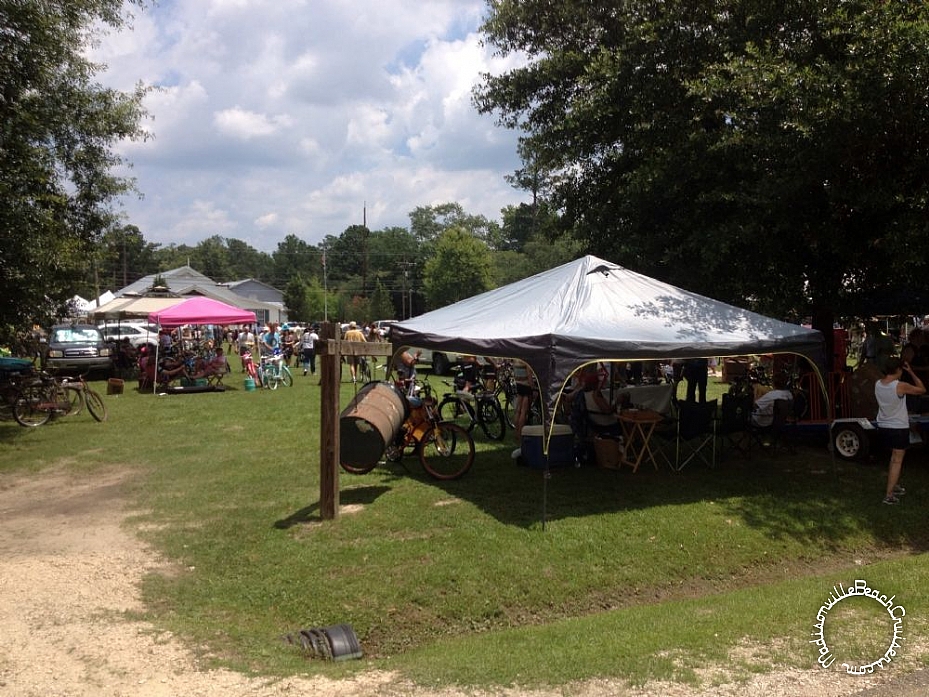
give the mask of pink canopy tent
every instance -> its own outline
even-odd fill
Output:
[[[254,325],[256,321],[256,314],[203,296],[195,296],[176,305],[149,314],[148,319],[160,327],[173,328],[185,325],[214,325],[243,324]],[[157,365],[160,343],[156,348],[156,355],[155,359]],[[156,389],[157,379],[152,384],[153,394]]]
[[[206,297],[198,296],[191,298],[171,307],[155,312],[149,313],[148,320],[163,327],[171,328],[189,324],[195,325],[212,324],[254,324],[256,320],[255,312],[244,310]]]

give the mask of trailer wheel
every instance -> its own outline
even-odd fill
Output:
[[[867,457],[869,450],[869,439],[864,430],[857,424],[843,424],[836,425],[833,429],[833,445],[835,453],[843,460],[859,460]]]

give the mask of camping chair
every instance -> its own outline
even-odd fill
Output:
[[[224,360],[221,366],[217,364],[215,367],[206,377],[208,385],[215,386],[222,386],[224,377],[229,373],[231,373],[231,369],[229,365],[228,360]]]
[[[791,453],[795,452],[789,440],[790,428],[795,422],[793,399],[778,399],[773,402],[773,420],[769,426],[752,425],[753,439],[760,445],[776,453],[782,448]]]
[[[717,459],[716,440],[717,442],[716,423],[717,399],[705,402],[682,402],[678,404],[677,414],[673,429],[660,431],[656,430],[656,435],[668,441],[669,448],[673,443],[673,459],[669,454],[665,454],[665,458],[672,469],[680,471],[693,460],[700,459],[708,466],[715,467]]]
[[[717,425],[717,432],[720,454],[724,451],[735,451],[745,458],[749,458],[751,454],[751,446],[754,436],[752,429],[751,416],[753,403],[752,394],[737,395],[723,394],[719,421]]]

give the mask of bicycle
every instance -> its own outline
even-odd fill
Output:
[[[0,358],[0,419],[7,420],[13,420],[13,406],[20,390],[26,382],[34,379],[36,372],[32,362],[24,359]]]
[[[506,423],[515,431],[516,425],[516,408],[518,403],[517,384],[513,372],[512,360],[505,360],[498,363],[494,394],[505,416]],[[537,390],[533,389],[525,425],[539,425],[543,423],[542,412]]]
[[[470,433],[478,424],[487,437],[493,440],[499,441],[503,440],[506,430],[506,421],[504,413],[494,393],[483,389],[481,385],[474,385],[471,393],[458,389],[454,392],[444,394],[442,401],[438,407],[439,416],[442,421],[455,422]],[[458,388],[458,385],[443,381],[447,385]]]
[[[258,375],[262,386],[275,391],[279,385],[283,384],[288,387],[293,386],[293,377],[291,372],[288,367],[284,364],[284,356],[276,349],[274,354],[269,356],[262,356],[258,368]]]
[[[424,470],[435,479],[444,481],[457,479],[464,475],[473,464],[476,449],[471,435],[458,424],[441,420],[438,413],[437,402],[427,381],[414,384],[411,380],[399,380],[392,385],[409,404],[408,416],[402,425],[394,441],[386,447],[385,460],[398,463],[406,452],[413,452],[417,455]],[[353,474],[365,474],[371,471],[378,463],[362,466],[341,464],[342,468]]]
[[[72,414],[79,414],[85,406],[93,418],[99,422],[107,421],[108,415],[106,406],[102,396],[91,388],[82,374],[74,378],[66,377],[61,380],[61,385],[67,393],[76,394],[77,400],[72,396]]]
[[[356,370],[359,380],[363,385],[373,380],[371,364],[365,356],[359,356]]]
[[[73,381],[69,380],[60,381],[51,374],[43,372],[36,378],[24,384],[17,395],[13,407],[13,418],[21,425],[27,427],[38,427],[49,421],[53,417],[58,416],[77,415],[85,405],[92,417],[99,422],[106,421],[107,411],[101,396],[90,388],[82,376]]]
[[[728,390],[728,394],[737,397],[749,395],[754,399],[755,393],[755,385],[771,386],[771,381],[763,365],[757,365],[749,368],[744,375],[733,376],[731,384]]]

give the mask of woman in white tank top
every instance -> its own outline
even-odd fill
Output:
[[[906,395],[923,395],[927,391],[920,379],[913,371],[908,364],[897,357],[891,357],[885,362],[884,377],[875,382],[875,394],[878,404],[877,424],[883,436],[891,447],[891,454],[885,498],[883,502],[887,504],[899,504],[899,498],[905,491],[898,483],[902,469],[902,464],[906,450],[909,444],[909,417],[906,405]],[[901,382],[900,378],[905,370],[913,380],[913,384]]]

